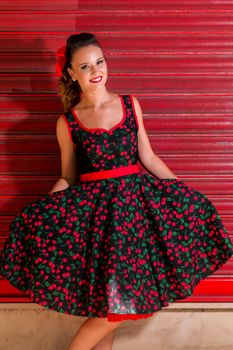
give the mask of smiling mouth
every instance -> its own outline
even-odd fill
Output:
[[[102,76],[98,76],[98,77],[91,79],[90,82],[97,83],[101,81],[102,80]]]

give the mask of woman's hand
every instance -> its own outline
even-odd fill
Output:
[[[52,189],[48,194],[58,191],[64,190],[65,189],[71,186],[70,185],[68,182],[68,180],[62,177],[61,178],[60,177],[54,185]]]

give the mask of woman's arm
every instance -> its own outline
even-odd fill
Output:
[[[136,97],[132,95],[135,112],[138,122],[139,127],[138,134],[138,153],[140,160],[145,168],[157,177],[163,179],[161,178],[168,179],[166,178],[179,179],[168,167],[153,151],[146,131],[144,125],[142,111],[140,104]]]
[[[74,145],[72,141],[65,121],[62,115],[60,115],[57,120],[56,131],[57,140],[59,144],[60,148],[61,156],[61,176],[54,185],[49,193],[62,190],[67,188],[75,184],[77,180],[78,174],[77,167],[78,167],[76,155]]]

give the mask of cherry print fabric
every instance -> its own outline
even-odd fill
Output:
[[[48,309],[67,314],[88,317],[106,317],[112,322],[121,320],[146,318],[176,300],[184,299],[192,294],[196,285],[202,280],[216,271],[233,255],[233,247],[228,234],[215,207],[207,197],[178,179],[160,179],[152,175],[139,172],[132,174],[98,180],[79,182],[63,190],[44,195],[20,210],[10,224],[8,237],[0,254],[0,274],[19,290],[26,292],[32,301]],[[77,113],[73,110],[63,114],[79,158],[80,173],[107,170],[138,163],[137,139],[138,123],[131,95],[121,95],[123,117],[119,123],[109,130],[98,128],[89,129],[80,123]]]

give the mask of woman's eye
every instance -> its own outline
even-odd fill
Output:
[[[101,61],[100,59],[97,63],[97,64],[102,63],[104,62],[103,58]],[[88,65],[85,65],[80,68],[82,69],[86,69],[84,68],[89,66]]]

